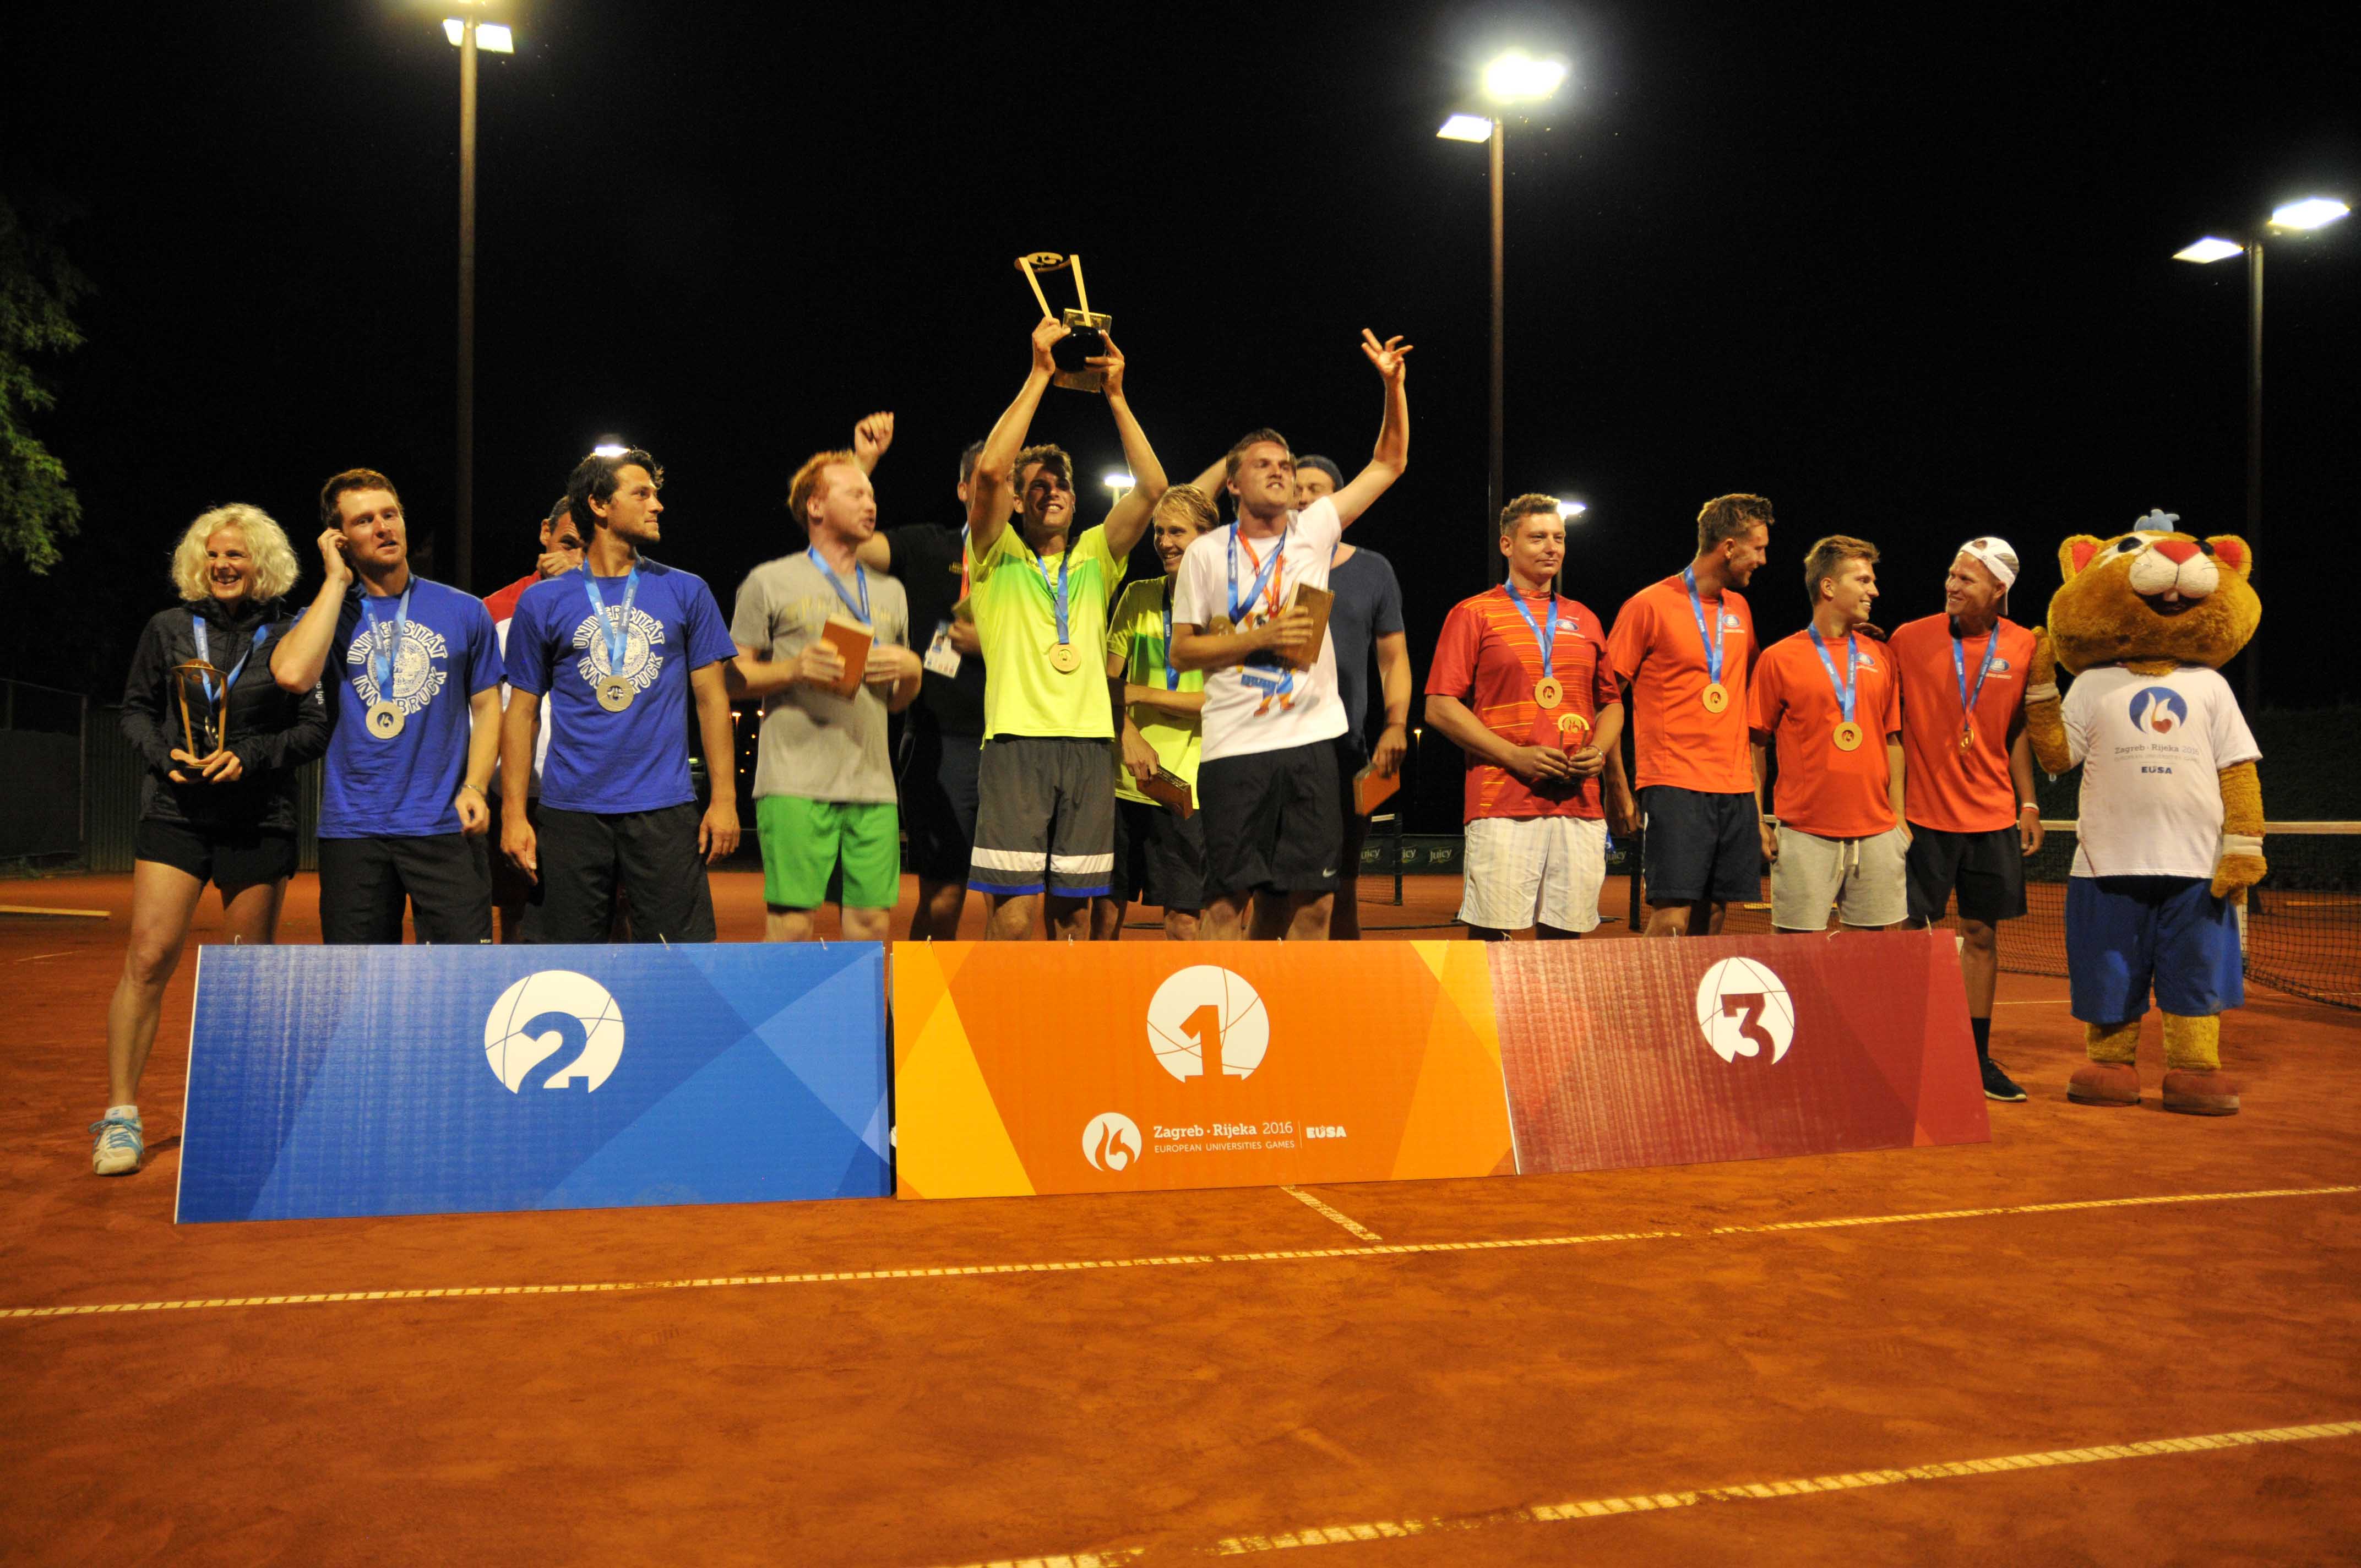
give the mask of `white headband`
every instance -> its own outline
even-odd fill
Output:
[[[1982,536],[1967,542],[1958,552],[1979,561],[1997,578],[2004,590],[2012,587],[2019,573],[2019,559],[2007,542],[1996,536]]]

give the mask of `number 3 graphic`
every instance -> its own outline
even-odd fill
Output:
[[[1776,1043],[1759,1023],[1766,1008],[1766,998],[1763,993],[1726,993],[1721,999],[1722,1016],[1741,1018],[1739,1033],[1748,1043],[1739,1053],[1751,1057],[1765,1052],[1776,1055]]]

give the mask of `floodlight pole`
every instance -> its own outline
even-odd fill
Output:
[[[2262,510],[2261,499],[2264,272],[2264,245],[2258,236],[2247,245],[2248,316],[2245,534],[2251,562],[2258,562]],[[2245,649],[2244,707],[2250,718],[2261,709],[2259,626]],[[2249,576],[2257,566],[2250,564]]]
[[[1488,457],[1487,524],[1496,524],[1505,502],[1504,414],[1505,400],[1504,350],[1505,346],[1505,115],[1495,112],[1489,143],[1490,276]],[[1485,553],[1484,580],[1488,587],[1498,580],[1494,575],[1500,560],[1492,526],[1477,532]]]
[[[463,19],[460,47],[461,92],[456,402],[456,466],[454,513],[456,542],[450,581],[463,591],[472,591],[472,504],[478,62],[477,22],[469,16]]]

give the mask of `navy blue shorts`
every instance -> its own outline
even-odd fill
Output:
[[[1756,799],[1751,793],[1704,793],[1669,785],[1651,785],[1637,792],[1644,820],[1644,894],[1650,905],[1756,902],[1762,897],[1763,861]]]
[[[2136,1020],[2147,1012],[2151,982],[2158,1005],[2169,1014],[2208,1017],[2244,1003],[2241,950],[2235,900],[2213,898],[2208,880],[2158,876],[2086,877],[2069,878],[2065,919],[2073,1016],[2085,1023],[2113,1025]]]

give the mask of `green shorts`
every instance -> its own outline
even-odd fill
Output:
[[[787,795],[765,795],[756,799],[757,829],[764,869],[764,902],[773,908],[815,909],[827,901],[831,875],[842,865],[841,907],[890,910],[898,901],[900,867],[897,806],[893,802],[830,803]]]

